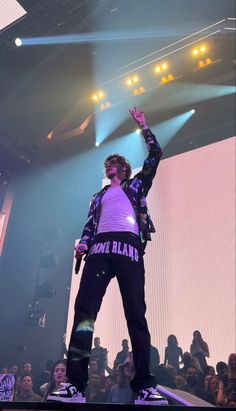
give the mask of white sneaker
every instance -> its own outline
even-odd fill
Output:
[[[86,400],[82,393],[78,391],[77,390],[75,386],[69,383],[61,383],[59,388],[54,390],[51,394],[48,395],[47,400],[48,401],[70,402],[80,403],[84,403],[87,401]]]
[[[161,396],[158,392],[156,388],[148,387],[150,388],[143,389],[139,391],[137,398],[135,401],[135,404],[148,405],[168,405],[168,403],[167,399]]]

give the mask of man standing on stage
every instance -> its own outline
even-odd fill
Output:
[[[68,383],[61,386],[59,390],[53,392],[48,398],[50,400],[68,402],[85,402],[83,394],[88,382],[88,366],[91,349],[94,326],[107,286],[112,278],[116,277],[120,288],[126,320],[131,341],[135,368],[135,374],[130,383],[132,389],[136,395],[136,403],[147,404],[167,404],[166,400],[158,394],[152,377],[149,370],[150,348],[150,336],[145,316],[146,308],[144,296],[144,270],[143,255],[147,240],[151,239],[150,233],[155,230],[147,209],[146,197],[150,188],[162,155],[162,150],[146,123],[144,112],[135,107],[129,111],[132,117],[142,130],[142,134],[148,148],[148,156],[144,162],[142,170],[131,179],[131,168],[129,162],[122,156],[115,154],[108,156],[104,163],[106,177],[110,180],[110,184],[94,195],[92,199],[87,220],[79,243],[76,247],[76,257],[79,261],[86,254],[80,286],[76,300],[74,321],[68,353],[67,373]]]

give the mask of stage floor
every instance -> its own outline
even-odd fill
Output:
[[[0,402],[0,411],[9,410],[36,410],[41,411],[41,410],[70,411],[133,411],[138,408],[149,411],[153,411],[157,409],[172,409],[178,406],[178,411],[185,410],[187,406],[171,405],[163,406],[126,404],[104,403],[88,403],[84,404],[68,403],[52,403],[24,402]],[[209,407],[200,407],[194,406],[194,411],[200,411],[209,410]]]

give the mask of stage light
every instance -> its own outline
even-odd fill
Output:
[[[212,64],[212,62],[211,58],[207,58],[205,61],[205,62],[207,65]]]
[[[111,105],[109,101],[108,101],[104,103],[103,102],[100,106],[100,109],[103,110],[110,107]]]
[[[134,90],[133,93],[134,96],[138,95],[145,92],[145,88],[142,86],[138,87],[140,88]]]
[[[204,60],[203,62],[202,60],[198,62],[198,67],[201,68],[205,66]]]
[[[191,114],[195,114],[196,110],[195,112],[195,109],[191,109]]]
[[[135,131],[136,134],[139,135],[141,134],[141,129],[139,128],[138,127]]]
[[[169,66],[167,62],[163,62],[165,63],[161,63],[158,67],[157,65],[154,70],[155,70],[156,73],[160,73],[161,71],[166,70]]]
[[[105,97],[105,93],[102,91],[97,91],[97,92],[93,94],[92,99],[95,101],[101,100]]]
[[[20,38],[16,38],[15,41],[15,45],[18,47],[22,45],[22,40]]]
[[[100,146],[100,143],[99,142],[95,142],[95,146],[98,147]]]
[[[169,82],[174,80],[176,78],[171,74],[167,75],[169,76],[163,76],[161,79],[160,84],[168,83]]]
[[[197,56],[199,56],[199,54],[203,54],[207,51],[207,47],[204,45],[203,45],[198,48],[196,48],[192,50],[192,54],[196,57]]]
[[[126,80],[126,84],[129,86],[132,86],[140,81],[139,77],[136,75],[131,78],[129,78]]]

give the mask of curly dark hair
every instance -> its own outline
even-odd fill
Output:
[[[125,157],[115,153],[116,154],[112,154],[107,157],[104,162],[104,168],[106,164],[106,163],[110,161],[115,158],[120,165],[125,166],[125,176],[128,180],[130,178],[132,171],[131,167],[129,162]]]

